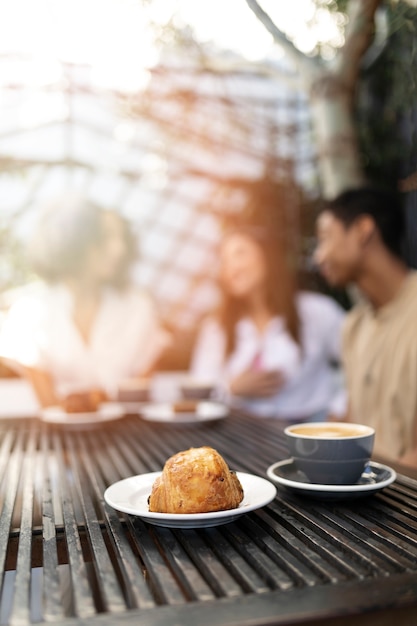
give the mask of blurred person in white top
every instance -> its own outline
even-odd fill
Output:
[[[120,382],[124,379],[147,374],[169,341],[168,334],[160,327],[154,303],[149,295],[130,283],[130,268],[137,255],[137,243],[129,224],[118,212],[98,207],[80,194],[68,193],[47,203],[43,208],[28,246],[28,253],[32,268],[42,280],[30,287],[12,306],[3,324],[0,339],[0,354],[11,366],[19,369],[32,384],[42,407],[59,404],[68,394],[101,389],[106,397],[113,397]]]
[[[288,260],[284,241],[273,227],[243,226],[231,230],[225,235],[220,248],[220,284],[222,299],[219,310],[205,319],[199,330],[190,368],[193,377],[210,381],[216,385],[218,394],[234,406],[243,408],[260,417],[271,417],[292,421],[314,421],[342,416],[345,409],[345,393],[342,380],[335,373],[334,363],[339,363],[341,344],[341,326],[345,312],[332,298],[312,292],[297,292],[295,275]]]

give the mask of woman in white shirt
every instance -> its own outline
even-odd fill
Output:
[[[147,294],[131,286],[129,278],[130,267],[136,256],[136,243],[128,224],[117,212],[101,209],[80,195],[70,193],[49,203],[42,212],[29,246],[29,254],[33,269],[43,281],[27,289],[26,293],[13,304],[3,325],[0,340],[0,355],[22,371],[31,382],[42,406],[58,404],[68,395],[99,388],[108,397],[114,396],[122,379],[147,374],[167,343],[167,334],[160,327],[153,301]]]
[[[340,333],[345,311],[334,301],[323,295],[306,292],[296,293],[294,274],[289,269],[283,245],[264,228],[245,227],[231,231],[223,240],[220,252],[220,284],[222,292],[222,304],[217,314],[209,317],[202,324],[192,358],[191,371],[194,377],[214,381],[220,394],[226,394],[233,405],[243,407],[258,416],[300,421],[322,419],[329,413],[342,414],[345,406],[345,393],[334,372],[333,362],[340,359]]]

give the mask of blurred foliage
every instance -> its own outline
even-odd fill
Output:
[[[368,177],[377,182],[396,187],[399,179],[409,173],[408,169],[412,166],[417,167],[417,9],[404,1],[386,3],[389,32],[387,44],[378,59],[364,75],[359,86],[357,105],[357,116],[359,137],[364,168]]]

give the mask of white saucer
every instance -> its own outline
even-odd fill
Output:
[[[97,411],[93,412],[82,412],[67,413],[62,407],[56,406],[47,407],[41,410],[40,415],[42,421],[52,424],[64,425],[68,427],[78,427],[76,428],[97,426],[103,423],[122,418],[127,413],[121,404],[108,402],[100,405]]]
[[[154,481],[162,472],[151,473],[133,476],[115,483],[106,489],[104,496],[106,502],[115,509],[127,513],[141,517],[147,522],[154,525],[175,528],[187,528],[210,527],[229,523],[244,514],[264,506],[273,500],[276,495],[276,488],[271,482],[258,476],[245,473],[236,472],[244,491],[244,497],[238,508],[231,510],[197,514],[167,514],[150,512],[148,506],[148,500]]]
[[[197,424],[222,419],[228,415],[229,411],[228,407],[220,403],[207,401],[201,401],[197,403],[197,407],[195,412],[175,412],[174,408],[174,404],[166,403],[149,404],[141,408],[140,413],[143,419],[148,421],[159,422],[174,424]]]
[[[149,401],[123,401],[117,400],[117,403],[121,405],[124,409],[126,414],[132,414],[141,413],[144,407],[149,406]]]
[[[321,499],[336,500],[356,498],[366,496],[382,489],[392,483],[397,477],[396,472],[388,466],[374,462],[370,462],[358,482],[352,485],[331,485],[315,484],[310,482],[303,472],[296,469],[292,458],[275,463],[267,469],[267,476],[276,483],[285,487],[290,490],[302,495]]]

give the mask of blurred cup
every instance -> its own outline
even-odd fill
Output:
[[[151,382],[149,379],[131,378],[133,379],[128,379],[121,382],[118,387],[117,397],[118,401],[123,402],[135,403],[136,402],[149,402],[151,397]]]
[[[180,390],[183,398],[187,400],[202,400],[210,398],[214,389],[214,385],[211,381],[190,378],[183,380],[180,384]]]
[[[365,425],[346,423],[321,422],[290,425],[284,431],[290,453],[298,470],[302,471],[312,483],[327,485],[353,485],[358,481],[370,459],[373,448],[375,432],[373,428]]]

